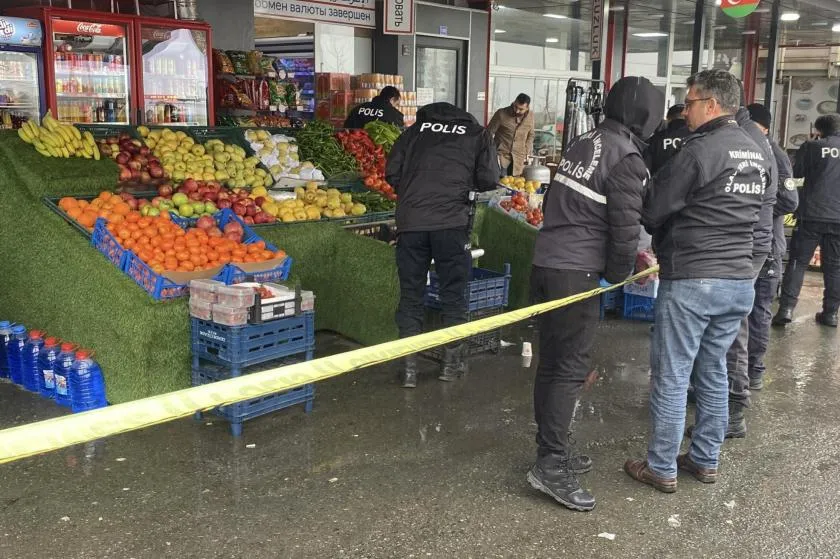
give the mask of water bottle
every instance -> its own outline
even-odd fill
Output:
[[[74,350],[75,346],[71,343],[63,343],[60,347],[60,351],[54,364],[55,399],[57,404],[67,407],[71,407],[71,398],[69,390],[68,378],[75,358]]]
[[[78,350],[75,355],[75,359],[69,377],[69,383],[71,399],[71,408],[74,413],[86,411],[107,406],[105,391],[104,379],[100,367],[91,357],[91,352],[87,350]]]
[[[27,340],[27,335],[25,327],[21,325],[16,325],[12,327],[12,333],[11,338],[7,347],[7,355],[10,379],[16,384],[21,385],[23,376],[22,363],[22,354],[24,346]]]
[[[0,321],[0,378],[9,378],[9,369],[7,357],[7,345],[11,338],[12,327],[9,321]]]
[[[59,341],[54,337],[49,337],[45,340],[38,357],[38,368],[40,372],[39,381],[39,390],[42,396],[46,398],[53,399],[56,393],[55,387],[54,366],[60,352]]]
[[[29,391],[38,393],[40,390],[40,384],[39,380],[41,376],[40,369],[38,362],[39,355],[44,344],[43,332],[36,330],[32,330],[29,335],[29,339],[23,348],[22,357],[22,383],[24,388]]]

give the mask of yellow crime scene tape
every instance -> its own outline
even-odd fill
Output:
[[[607,288],[601,288],[452,327],[354,350],[331,356],[284,366],[99,409],[28,424],[0,431],[0,464],[90,441],[186,417],[198,412],[287,390],[402,357],[498,328],[593,297],[656,273],[660,269],[656,266],[630,277],[623,282]]]

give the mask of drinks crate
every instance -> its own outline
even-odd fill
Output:
[[[623,316],[627,319],[638,320],[652,322],[655,320],[655,298],[642,296],[629,293],[624,293],[624,303]]]
[[[501,329],[495,329],[474,335],[466,339],[466,350],[463,357],[467,357],[486,352],[498,353],[501,346]],[[425,330],[430,331],[443,328],[439,310],[427,308]],[[468,322],[501,314],[503,310],[499,308],[468,312]],[[444,351],[444,346],[437,346],[426,351],[423,355],[438,362],[443,361]]]
[[[505,263],[503,273],[493,271],[480,268],[472,268],[466,291],[469,311],[473,311],[491,308],[502,308],[508,304],[509,289],[511,276],[509,263]],[[425,294],[425,305],[430,308],[441,309],[441,304],[439,294],[439,286],[437,272],[431,272]]]

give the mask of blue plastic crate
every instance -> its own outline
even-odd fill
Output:
[[[107,222],[102,218],[98,218],[95,224],[93,232],[91,236],[91,244],[99,251],[121,271],[125,270],[126,256],[128,251],[125,250],[107,228]]]
[[[472,268],[469,282],[466,291],[469,312],[483,309],[502,308],[506,306],[508,302],[510,279],[510,263],[504,263],[504,273],[497,272],[480,268]],[[425,299],[425,305],[430,308],[440,309],[439,286],[437,272],[430,272],[430,283],[426,286]]]
[[[239,368],[246,367],[289,356],[305,353],[307,358],[311,358],[315,344],[314,321],[314,312],[307,312],[297,316],[277,320],[257,325],[227,326],[195,318],[191,318],[191,332],[193,364],[197,365],[199,359],[204,359],[215,363]]]
[[[624,318],[628,319],[654,322],[655,318],[655,305],[656,299],[632,294],[624,293],[624,305],[623,314]]]
[[[247,272],[243,270],[234,263],[230,263],[225,266],[223,279],[221,281],[229,285],[245,282],[245,281],[262,283],[284,281],[288,279],[292,265],[293,259],[287,256],[280,265],[272,269],[256,272]],[[274,250],[267,245],[268,250]]]
[[[128,250],[125,256],[125,263],[123,271],[156,300],[169,300],[188,295],[188,284],[178,284],[165,276],[155,272],[132,251]],[[223,281],[225,269],[223,269],[211,279]]]
[[[242,422],[246,421],[265,414],[299,404],[305,404],[305,413],[311,412],[314,403],[315,389],[313,384],[308,384],[294,389],[215,408],[213,412],[229,422],[233,436],[240,436],[242,432]],[[234,373],[227,367],[204,363],[200,366],[194,365],[192,369],[192,382],[193,386],[203,385],[239,375],[239,373]],[[253,368],[247,372],[251,373],[300,361],[296,359],[287,359],[267,363],[262,366]],[[197,413],[196,418],[201,419],[201,413]]]
[[[600,317],[603,321],[606,312],[616,313],[621,311],[623,304],[622,291],[618,289],[614,289],[614,290],[602,293],[600,297]]]
[[[465,357],[471,356],[487,352],[498,353],[501,347],[501,329],[494,329],[474,335],[466,339]],[[427,308],[426,316],[425,331],[432,331],[443,327],[439,310]],[[502,308],[488,309],[468,313],[468,322],[502,314]],[[434,361],[442,362],[444,354],[444,346],[435,346],[422,354]]]

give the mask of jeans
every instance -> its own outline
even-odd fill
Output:
[[[685,426],[686,394],[692,369],[696,371],[695,386],[697,402],[695,424],[689,455],[699,467],[716,468],[728,421],[728,386],[726,354],[739,330],[740,323],[752,307],[754,293],[753,280],[690,279],[686,280],[661,280],[655,311],[656,324],[651,343],[651,391],[650,398],[651,432],[647,458],[650,470],[660,477],[675,478],[677,471],[676,462]]]
[[[824,280],[823,310],[830,314],[836,313],[840,307],[840,224],[802,221],[793,232],[790,245],[790,258],[784,274],[779,308],[795,309],[804,279],[804,275],[817,247],[821,248],[821,264]]]
[[[568,435],[576,404],[590,366],[590,353],[595,337],[600,315],[600,297],[591,297],[585,300],[538,316],[539,330],[539,360],[534,387],[534,406],[535,418],[538,428],[536,439],[539,457],[555,456],[561,459],[569,459]],[[557,270],[534,265],[531,276],[531,295],[536,303],[549,301],[598,288],[599,278],[597,273],[568,270]]]
[[[431,259],[435,259],[435,269],[438,276],[442,323],[444,327],[461,324],[467,322],[467,307],[466,292],[472,261],[469,245],[469,232],[464,228],[433,231],[399,233],[396,250],[396,260],[400,285],[400,298],[396,314],[396,322],[401,338],[422,334],[425,315],[424,296]]]

